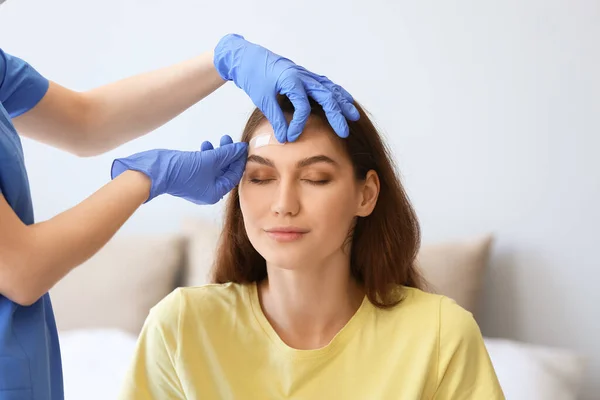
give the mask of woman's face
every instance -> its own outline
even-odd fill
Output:
[[[366,216],[373,210],[378,188],[373,192],[372,176],[365,182],[356,180],[351,162],[339,141],[329,127],[317,119],[311,117],[299,139],[292,143],[270,145],[254,148],[250,146],[245,173],[239,185],[239,193],[241,209],[247,234],[251,243],[270,265],[287,269],[295,269],[320,263],[343,253],[342,249],[357,215]],[[266,121],[256,129],[255,135],[273,134],[272,126]]]

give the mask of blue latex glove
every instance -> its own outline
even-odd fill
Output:
[[[238,184],[244,171],[247,155],[247,143],[239,142],[234,144],[230,136],[221,137],[220,148],[213,149],[212,145],[208,142],[203,143],[200,151],[180,151],[159,149],[142,152],[128,157],[114,160],[111,170],[112,180],[126,170],[134,170],[146,174],[152,181],[150,195],[146,202],[162,194],[168,194],[183,198],[196,204],[215,204],[234,187]]]
[[[331,126],[340,137],[345,138],[350,134],[346,118],[355,121],[359,119],[359,113],[354,105],[352,96],[340,86],[333,83],[327,77],[315,74],[297,65],[290,60],[273,53],[265,48],[247,41],[241,35],[229,34],[222,38],[217,45],[214,52],[214,64],[221,77],[225,80],[233,80],[238,87],[244,90],[273,126],[278,142],[295,141],[301,133],[310,114],[310,107],[307,95],[311,97],[322,106]],[[276,100],[277,94],[286,95],[294,105],[294,115],[288,129],[286,120]]]

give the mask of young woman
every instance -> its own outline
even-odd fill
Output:
[[[281,145],[271,138],[274,130],[259,110],[253,111],[241,138],[250,144],[246,168],[240,183],[228,199],[225,223],[214,269],[215,284],[176,290],[151,310],[139,341],[132,366],[122,392],[122,399],[480,399],[492,400],[504,398],[479,329],[472,315],[447,297],[426,293],[414,261],[421,241],[417,219],[398,178],[390,156],[372,123],[359,105],[360,119],[351,123],[348,139],[335,136],[322,109],[313,102],[307,125],[298,141]],[[280,97],[280,105],[289,118],[294,109],[289,101]]]

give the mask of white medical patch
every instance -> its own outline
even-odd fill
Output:
[[[257,135],[251,139],[249,143],[249,147],[254,149],[270,145],[282,145],[285,143],[280,143],[272,134],[268,133],[269,134],[261,134]]]

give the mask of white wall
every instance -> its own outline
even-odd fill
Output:
[[[26,58],[48,77],[68,87],[83,90],[142,71],[174,63],[211,48],[224,33],[237,32],[343,84],[374,115],[396,153],[408,189],[422,221],[425,241],[464,237],[493,230],[497,237],[482,326],[484,334],[576,349],[592,358],[586,386],[588,400],[600,390],[600,384],[592,381],[600,376],[600,311],[598,282],[600,278],[600,208],[600,117],[600,3],[594,0],[567,0],[483,2],[474,0],[457,2],[323,1],[284,2],[275,0],[218,2],[138,0],[75,1],[9,0],[0,10],[0,44],[5,50]],[[111,159],[153,147],[197,149],[204,139],[217,140],[225,132],[237,138],[252,105],[244,94],[231,84],[156,132],[101,157],[81,160],[39,144],[24,141],[38,221],[46,219],[78,202],[108,180]],[[199,208],[178,199],[160,198],[147,205],[125,226],[124,232],[177,231],[182,218],[191,215],[210,215],[221,206]]]

